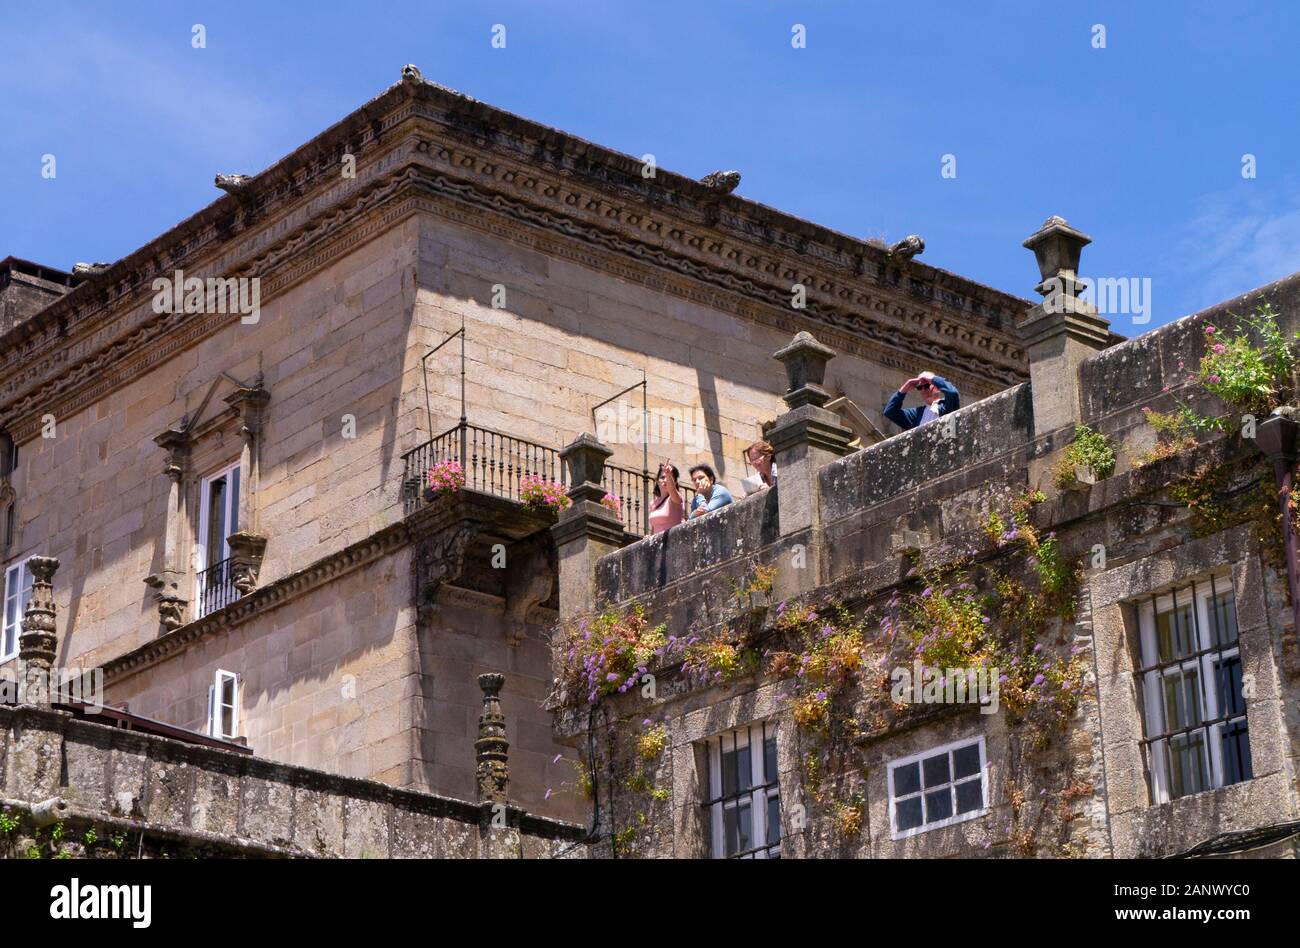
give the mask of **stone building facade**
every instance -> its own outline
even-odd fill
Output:
[[[654,459],[711,463],[739,496],[743,449],[784,412],[785,378],[769,356],[803,330],[838,352],[823,385],[859,444],[893,430],[878,414],[886,395],[922,367],[952,378],[972,406],[1030,377],[1023,327],[1030,304],[885,248],[821,228],[728,193],[734,179],[692,180],[507,113],[425,80],[409,66],[399,82],[259,175],[217,177],[225,196],[119,261],[58,271],[9,258],[0,267],[0,557],[6,601],[3,662],[16,667],[35,556],[59,561],[51,580],[56,666],[103,668],[107,703],[166,726],[243,742],[259,760],[456,800],[475,797],[480,673],[505,674],[512,802],[539,817],[585,823],[587,804],[568,791],[579,755],[555,733],[543,704],[553,687],[549,634],[566,594],[560,575],[575,546],[553,514],[520,504],[521,477],[531,473],[578,490],[559,458],[563,447],[594,426],[612,450],[600,484],[625,499],[619,544],[645,530],[645,427]],[[465,467],[466,489],[427,503],[421,490],[429,466],[448,459]],[[592,408],[623,391],[600,421]]]
[[[1045,298],[1024,323],[1031,379],[936,422],[851,453],[816,381],[833,352],[806,337],[777,353],[789,370],[788,408],[772,429],[780,484],[704,519],[619,549],[604,540],[599,509],[565,511],[558,529],[561,563],[582,560],[593,575],[561,576],[564,625],[555,641],[557,734],[592,761],[585,786],[599,821],[598,855],[802,857],[1295,855],[1300,809],[1296,782],[1298,661],[1293,579],[1289,580],[1278,493],[1294,472],[1296,423],[1286,410],[1159,446],[1148,412],[1175,414],[1181,404],[1222,416],[1225,406],[1198,383],[1195,368],[1237,318],[1271,305],[1285,340],[1296,334],[1300,277],[1291,277],[1120,344],[1077,291],[1078,260],[1088,238],[1055,217],[1025,243],[1037,253]],[[892,670],[912,671],[915,654],[960,654],[990,623],[1004,633],[1002,707],[975,700],[977,688],[895,692]],[[1080,424],[1108,439],[1116,464],[1097,478],[1063,463]],[[601,445],[585,444],[587,481],[600,481]]]

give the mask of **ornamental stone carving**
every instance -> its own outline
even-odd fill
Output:
[[[226,539],[231,552],[230,560],[231,582],[241,596],[249,595],[256,587],[267,542],[266,537],[246,532],[237,532]]]

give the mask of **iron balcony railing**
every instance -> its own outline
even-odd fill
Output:
[[[240,594],[234,585],[231,567],[232,560],[228,558],[218,562],[198,573],[199,618],[218,610],[240,598]]]
[[[448,461],[459,461],[465,477],[465,487],[518,501],[523,479],[530,475],[570,488],[569,477],[560,458],[559,450],[489,429],[467,424],[458,425],[403,454],[403,493],[404,513],[409,514],[422,506],[429,471],[439,464]],[[648,516],[653,497],[654,476],[641,471],[606,464],[601,485],[621,500],[621,518],[626,530],[635,535],[648,534]],[[683,486],[682,490],[688,510],[695,491]]]
[[[518,501],[523,478],[531,475],[553,482],[564,482],[563,467],[558,450],[485,428],[464,424],[458,425],[404,454],[403,492],[405,513],[409,514],[421,505],[429,471],[439,464],[448,461],[460,462],[467,488]]]

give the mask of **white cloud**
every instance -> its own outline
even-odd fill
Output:
[[[1268,187],[1257,181],[1243,181],[1240,187],[1202,197],[1197,203],[1192,216],[1179,230],[1172,244],[1175,252],[1164,261],[1167,274],[1163,283],[1179,286],[1180,315],[1193,312],[1300,271],[1300,194],[1289,180],[1276,187]]]

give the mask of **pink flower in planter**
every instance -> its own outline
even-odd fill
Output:
[[[607,492],[601,500],[601,505],[612,511],[620,520],[622,516],[622,501],[620,497],[613,493]]]
[[[427,486],[436,492],[457,492],[465,485],[465,475],[459,462],[452,460],[438,462],[427,472]]]
[[[536,475],[526,475],[521,479],[519,497],[524,505],[534,509],[549,509],[557,513],[571,505],[571,500],[564,492],[563,486],[559,483],[547,481]]]

